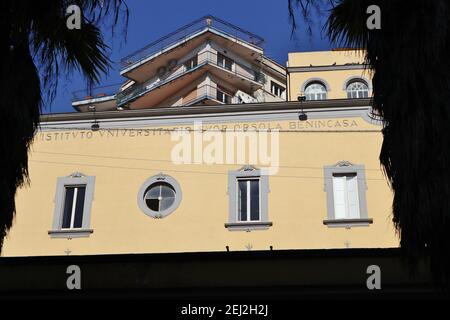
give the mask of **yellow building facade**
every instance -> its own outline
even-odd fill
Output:
[[[105,98],[92,96],[76,102],[77,113],[43,115],[30,156],[30,185],[19,190],[16,200],[17,212],[13,227],[5,242],[2,256],[92,255],[130,253],[216,252],[221,251],[399,247],[391,218],[392,194],[379,165],[378,156],[382,140],[381,123],[372,116],[369,97],[371,93],[370,78],[364,72],[364,66],[346,51],[315,53],[291,53],[286,71],[275,64],[265,71],[264,83],[247,79],[237,81],[240,76],[235,72],[228,82],[222,79],[218,83],[237,91],[232,100],[219,100],[217,94],[203,97],[205,102],[187,105],[149,105],[145,107],[118,107],[117,92]],[[242,58],[251,57],[251,43],[243,43],[247,52],[214,31],[212,37],[203,39],[208,43],[213,40]],[[216,79],[229,76],[214,66],[198,74],[199,83],[209,76]],[[258,100],[258,90],[267,92],[272,100],[244,102],[239,98],[238,90]],[[137,96],[133,106],[145,106],[145,100]],[[171,94],[180,88],[162,89]],[[226,73],[235,66],[224,66]],[[304,95],[307,101],[296,101]],[[211,28],[211,21],[207,21],[206,28]]]
[[[292,101],[296,101],[299,95],[307,94],[308,90],[315,92],[311,94],[312,100],[320,94],[324,94],[325,99],[366,98],[370,97],[372,92],[371,80],[372,76],[370,70],[366,69],[364,62],[364,51],[347,50],[339,49],[340,50],[312,52],[303,52],[289,53],[287,66],[288,82],[288,100]]]

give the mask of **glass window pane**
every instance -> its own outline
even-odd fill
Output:
[[[169,198],[163,198],[160,203],[160,207],[159,210],[162,211],[167,209],[171,206],[172,206],[175,201],[175,198],[173,197]]]
[[[231,102],[231,96],[221,91],[217,90],[216,99],[221,102],[228,104],[232,103]]]
[[[349,98],[367,98],[368,96],[368,87],[365,83],[358,81],[356,81],[349,84],[348,83],[347,90],[347,94]]]
[[[191,59],[185,62],[184,64],[186,68],[186,70],[189,70],[197,66],[198,62],[197,56],[196,56]]]
[[[70,227],[72,211],[73,204],[74,188],[75,187],[66,187],[65,190],[65,198],[63,216],[62,223],[61,227],[65,229]]]
[[[157,199],[160,197],[161,189],[159,184],[155,184],[151,186],[150,187],[146,193],[145,198],[148,199]]]
[[[241,221],[247,221],[247,181],[245,180],[239,180],[238,183],[238,220]]]
[[[160,201],[156,198],[146,198],[145,200],[147,207],[153,211],[159,211],[159,203]]]
[[[157,182],[152,184],[147,191],[144,196],[145,201],[147,206],[150,210],[158,212],[167,209],[175,203],[176,196],[176,192],[172,185],[165,182]]]
[[[219,52],[218,57],[218,64],[219,66],[224,67],[225,63],[225,57],[221,54]]]
[[[225,68],[231,71],[232,69],[232,64],[233,64],[232,60],[228,59],[226,59],[225,62]]]
[[[74,223],[73,227],[76,228],[81,228],[82,226],[83,215],[85,198],[85,192],[86,188],[84,186],[82,187],[78,187],[77,190],[77,194],[75,212]]]
[[[170,185],[166,184],[161,184],[161,196],[162,198],[173,197],[174,199],[175,195],[175,191]]]
[[[251,214],[250,220],[255,221],[260,220],[259,200],[260,200],[259,184],[259,180],[251,180],[250,183],[250,194],[251,198],[250,205],[250,216]]]
[[[308,85],[305,90],[305,95],[307,99],[308,100],[325,100],[327,97],[327,91],[325,86],[321,83],[320,83],[315,82]]]

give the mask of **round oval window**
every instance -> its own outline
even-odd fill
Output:
[[[160,212],[168,209],[174,204],[175,200],[176,192],[173,187],[169,184],[164,182],[158,182],[151,185],[147,190],[145,194],[145,202],[148,208],[153,211]]]
[[[179,185],[176,180],[167,175],[161,174],[150,178],[142,185],[138,195],[138,205],[145,214],[155,218],[163,218],[176,210],[181,200],[181,190]]]

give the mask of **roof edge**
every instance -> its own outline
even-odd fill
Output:
[[[319,101],[308,101],[301,103],[296,101],[288,102],[271,102],[248,104],[237,104],[214,106],[200,106],[178,107],[156,108],[149,109],[104,111],[95,113],[95,119],[114,119],[159,116],[187,115],[210,114],[216,114],[234,112],[269,111],[284,110],[314,109],[331,108],[345,108],[352,107],[371,106],[371,99],[331,99]],[[47,123],[65,121],[90,120],[94,119],[94,114],[91,112],[74,112],[72,113],[65,113],[45,114],[40,116],[40,122]]]

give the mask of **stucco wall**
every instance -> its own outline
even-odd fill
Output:
[[[345,85],[348,80],[359,78],[368,83],[369,87],[369,97],[372,93],[371,86],[371,76],[370,72],[363,69],[358,70],[344,70],[324,71],[302,72],[291,72],[289,75],[290,97],[289,101],[296,101],[298,96],[306,84],[311,81],[320,81],[326,85],[328,90],[327,95],[328,99],[340,99],[347,98],[347,93]]]
[[[382,139],[381,133],[364,130],[379,130],[380,126],[368,123],[363,117],[311,118],[306,122],[299,122],[294,114],[281,121],[268,117],[262,122],[249,119],[215,121],[216,128],[234,128],[240,130],[255,127],[288,130],[279,133],[280,167],[278,174],[269,177],[269,219],[274,225],[268,229],[249,232],[228,230],[223,226],[228,220],[228,201],[227,188],[228,170],[238,170],[242,164],[204,165],[187,164],[176,165],[171,162],[171,150],[178,143],[171,140],[170,132],[152,131],[151,128],[174,128],[170,126],[143,126],[142,131],[119,129],[92,132],[88,130],[46,131],[37,134],[30,158],[30,170],[31,186],[22,188],[17,195],[17,215],[12,229],[6,240],[3,252],[3,256],[62,255],[68,250],[73,254],[89,254],[161,252],[224,251],[227,245],[230,250],[268,250],[271,245],[275,249],[298,249],[359,247],[370,248],[399,246],[390,218],[392,195],[379,167],[378,156]],[[368,216],[374,220],[370,226],[347,229],[326,227],[322,221],[327,218],[326,197],[324,190],[323,166],[335,164],[343,159],[366,167]],[[96,178],[91,215],[91,227],[94,231],[88,238],[54,239],[47,234],[52,225],[57,177],[67,176],[77,171]],[[143,213],[137,205],[137,193],[146,179],[163,171],[177,180],[181,187],[183,198],[177,210],[164,219],[153,219]],[[193,119],[185,119],[185,126],[192,126]]]
[[[359,78],[366,82],[369,87],[369,97],[372,93],[372,87],[371,83],[372,75],[370,70],[363,68],[364,57],[363,52],[347,51],[325,51],[321,52],[289,53],[288,70],[289,101],[296,101],[298,96],[302,91],[307,83],[311,81],[320,81],[326,85],[328,90],[328,99],[340,99],[347,98],[346,85],[348,81]],[[301,67],[301,69],[294,69],[297,67]],[[319,71],[318,68],[324,68]]]

